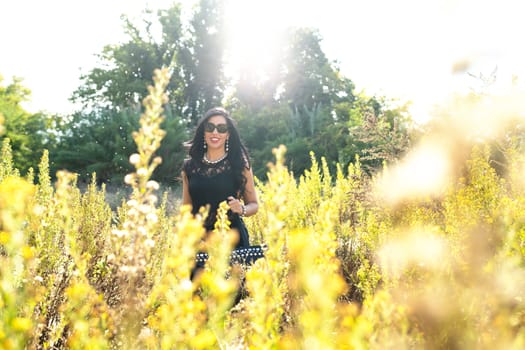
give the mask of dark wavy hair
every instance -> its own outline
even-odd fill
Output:
[[[240,196],[244,194],[246,182],[246,178],[243,174],[244,169],[250,169],[251,165],[248,151],[241,140],[236,123],[231,117],[228,111],[221,107],[215,107],[208,110],[198,122],[192,140],[185,143],[190,158],[196,161],[201,161],[205,153],[204,144],[204,125],[211,117],[219,115],[224,117],[228,126],[229,136],[229,149],[227,158],[231,165],[235,180],[236,187],[240,189]]]

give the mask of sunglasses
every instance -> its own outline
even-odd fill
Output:
[[[228,125],[226,124],[219,124],[217,125],[210,122],[207,122],[204,127],[205,131],[210,133],[214,131],[216,129],[219,133],[223,134],[228,132]]]

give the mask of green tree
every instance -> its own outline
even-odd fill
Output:
[[[414,133],[414,125],[413,120],[408,111],[408,104],[397,106],[392,105],[386,98],[380,98],[360,96],[354,106],[350,111],[351,119],[347,122],[355,141],[351,144],[350,152],[360,155],[363,169],[371,173],[380,169],[384,163],[392,163],[400,159],[410,147]]]
[[[242,138],[250,152],[252,160],[252,166],[254,171],[254,175],[261,179],[265,179],[267,171],[267,164],[275,158],[271,150],[281,144],[289,144],[290,138],[288,115],[289,115],[289,108],[274,101],[256,110],[248,106],[236,106],[232,108],[232,116],[238,123]]]
[[[80,77],[81,85],[72,95],[73,100],[95,108],[138,108],[145,96],[155,68],[171,67],[172,73],[170,83],[167,89],[172,110],[185,117],[189,125],[194,125],[206,109],[222,103],[224,84],[223,67],[224,49],[223,2],[215,0],[201,0],[195,9],[188,27],[184,26],[181,16],[182,6],[177,2],[167,9],[154,12],[145,9],[142,23],[136,24],[124,16],[124,31],[128,39],[124,44],[106,45],[98,56],[100,65]],[[161,35],[155,35],[159,30]]]
[[[128,158],[135,150],[136,146],[131,136],[132,131],[138,129],[139,112],[131,110],[100,109],[89,112],[78,112],[73,115],[71,121],[67,124],[65,133],[61,137],[61,142],[55,153],[51,155],[53,172],[63,168],[79,174],[80,180],[88,182],[95,171],[98,181],[113,181],[120,182],[131,169]]]
[[[188,39],[184,41],[182,49],[177,56],[177,60],[182,70],[183,78],[185,83],[183,113],[188,119],[191,125],[195,125],[198,120],[208,109],[221,104],[225,85],[224,70],[225,39],[224,32],[224,5],[222,0],[200,0],[195,9],[191,21]]]
[[[31,166],[34,170],[39,162],[44,147],[49,146],[52,140],[47,133],[48,126],[53,118],[42,113],[31,114],[23,108],[22,103],[29,100],[31,92],[22,85],[22,79],[14,77],[12,82],[6,86],[3,85],[3,78],[0,74],[0,113],[4,118],[4,133],[0,136],[0,140],[4,138],[9,138],[12,151],[14,166],[23,173],[27,172]]]
[[[99,66],[80,76],[81,86],[73,92],[72,99],[87,106],[97,108],[136,108],[141,107],[141,102],[147,94],[147,87],[151,82],[154,69],[171,65],[176,54],[181,49],[183,32],[181,17],[181,4],[173,4],[170,8],[158,11],[154,14],[151,10],[145,10],[141,25],[134,24],[128,17],[123,17],[125,34],[129,39],[122,44],[107,45],[98,56]],[[173,74],[170,84],[171,98],[176,106],[177,98],[182,94],[178,91],[184,84],[179,75]],[[156,31],[160,26],[160,35],[155,35]],[[179,71],[176,67],[173,67],[174,74]]]
[[[281,143],[287,146],[287,165],[296,174],[300,174],[310,166],[310,151],[314,151],[317,155],[327,157],[328,164],[333,167],[341,161],[342,149],[346,149],[351,142],[347,124],[351,116],[350,112],[355,100],[353,82],[342,74],[336,63],[328,60],[321,47],[321,37],[318,31],[310,28],[291,28],[288,33],[275,60],[277,69],[267,67],[268,79],[262,81],[249,72],[242,72],[240,81],[236,85],[235,94],[230,101],[232,108],[238,110],[236,117],[241,119],[240,125],[246,142],[253,154],[261,157],[260,164],[262,168],[258,170],[259,162],[254,163],[256,175],[266,173],[266,163],[272,159],[271,149]],[[345,163],[352,161],[356,157],[344,157]]]
[[[342,75],[335,62],[330,62],[320,47],[322,39],[318,30],[307,28],[298,28],[289,30],[288,40],[285,44],[283,56],[283,68],[282,92],[279,97],[280,101],[289,105],[293,112],[296,123],[296,131],[299,136],[311,136],[318,130],[333,123],[335,116],[334,105],[345,101],[349,102],[353,101],[354,84]]]
[[[166,106],[164,114],[165,118],[164,122],[161,124],[161,128],[166,131],[166,133],[156,154],[162,158],[162,162],[158,167],[152,177],[164,183],[171,184],[178,183],[180,180],[180,176],[183,161],[186,156],[186,151],[183,146],[184,142],[189,138],[188,129],[184,120],[180,115],[177,115],[175,110],[169,106]]]
[[[93,172],[97,174],[98,181],[121,184],[124,176],[132,170],[128,157],[137,150],[131,133],[139,128],[140,111],[129,109],[100,109],[86,113],[79,112],[74,114],[71,121],[64,128],[60,145],[52,156],[53,173],[57,170],[64,168],[68,170],[79,174],[80,180],[88,182]],[[163,161],[156,171],[153,177],[167,183],[173,183],[177,181],[184,156],[183,142],[186,138],[185,126],[181,118],[167,106],[165,113],[166,117],[162,125],[166,133],[158,152]]]

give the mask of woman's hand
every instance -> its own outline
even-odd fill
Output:
[[[246,215],[246,208],[240,200],[230,195],[227,199],[227,203],[229,206],[232,212],[238,214],[242,216]]]

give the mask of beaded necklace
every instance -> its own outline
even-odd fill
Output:
[[[208,159],[206,154],[204,154],[203,159],[203,160],[206,164],[213,165],[218,163],[225,159],[228,155],[227,151],[223,156],[216,160],[214,160],[212,161]]]

